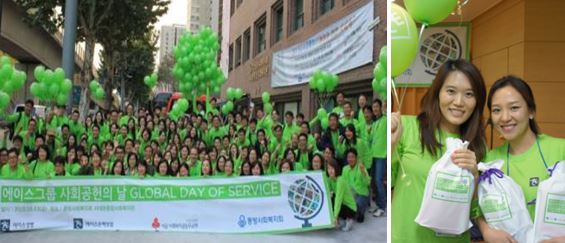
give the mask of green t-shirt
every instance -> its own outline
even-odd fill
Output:
[[[432,230],[419,225],[414,221],[419,212],[423,197],[428,174],[432,166],[441,156],[440,150],[435,157],[426,150],[422,150],[422,146],[420,140],[420,135],[419,124],[415,116],[401,116],[403,132],[392,158],[392,167],[396,167],[398,172],[394,186],[394,196],[392,199],[392,232],[391,236],[392,242],[425,242],[444,243],[470,242],[470,235],[468,231],[458,236],[439,236]],[[446,137],[459,137],[459,134],[452,134],[442,131],[440,141],[441,144],[446,144]],[[445,152],[445,145],[441,150]],[[444,212],[436,212],[440,214]]]
[[[346,154],[345,154],[348,149],[353,148],[357,151],[357,157],[358,161],[361,161],[367,169],[370,169],[372,164],[371,153],[368,146],[366,141],[364,141],[364,139],[358,137],[356,143],[357,144],[347,144],[345,140],[340,144],[337,146],[338,157],[342,158],[346,158]]]
[[[6,117],[6,121],[10,122],[11,123],[16,123],[14,126],[14,134],[17,134],[28,129],[29,121],[32,118],[29,116],[24,112],[18,112],[13,114]]]
[[[334,222],[339,215],[342,205],[344,205],[357,212],[357,207],[355,199],[346,179],[342,176],[335,179],[328,178],[330,192],[334,193],[335,197],[334,202]]]
[[[505,161],[501,171],[512,178],[521,188],[524,193],[526,203],[534,200],[537,196],[537,192],[539,182],[548,179],[549,175],[544,164],[536,142],[525,152],[519,155],[508,155],[509,161],[507,161],[507,156],[508,142],[490,151],[487,155],[485,161],[491,161],[501,159]],[[547,164],[548,168],[552,168],[557,161],[565,160],[565,139],[556,138],[541,134],[538,139],[543,156]],[[528,204],[527,207],[532,219],[535,219],[535,204]],[[536,179],[538,183],[529,184]]]
[[[198,176],[202,175],[201,174],[201,171],[202,165],[201,161],[197,160],[194,164],[195,165],[191,165],[189,161],[185,162],[189,164],[189,173],[191,177]]]
[[[31,163],[29,167],[34,178],[50,178],[54,177],[55,173],[55,168],[54,164],[50,161],[42,161],[40,162],[37,160]]]
[[[364,196],[369,196],[369,187],[371,178],[367,171],[361,171],[361,167],[357,164],[354,168],[349,165],[344,166],[343,169],[342,176],[347,180],[348,184],[353,190],[357,194]]]
[[[32,178],[32,175],[30,170],[29,169],[26,173],[24,166],[20,164],[17,164],[15,170],[11,169],[9,164],[5,164],[1,169],[0,173],[0,177],[4,178],[13,179],[28,179]]]
[[[377,120],[378,121],[373,122],[371,129],[370,137],[370,143],[371,153],[373,158],[387,158],[387,119],[384,115]]]

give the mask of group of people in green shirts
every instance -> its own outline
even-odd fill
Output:
[[[335,100],[337,104],[330,114],[327,128],[322,129],[317,119],[306,121],[304,114],[287,111],[282,118],[276,110],[267,115],[260,107],[253,110],[244,109],[224,115],[217,112],[214,99],[204,106],[200,105],[176,121],[169,118],[159,106],[150,111],[140,107],[136,113],[132,105],[127,105],[125,111],[112,110],[105,112],[99,111],[80,122],[80,112],[76,110],[66,116],[64,107],[56,107],[44,118],[31,116],[34,104],[30,99],[26,102],[24,111],[10,115],[4,118],[14,125],[10,135],[5,134],[0,143],[0,177],[12,179],[53,178],[59,176],[128,176],[148,178],[173,177],[217,177],[269,175],[293,171],[322,170],[327,177],[335,213],[334,220],[342,230],[350,230],[355,219],[361,223],[373,195],[377,206],[371,209],[375,216],[382,216],[386,210],[386,190],[384,184],[384,176],[386,172],[386,118],[382,113],[383,103],[376,98],[371,104],[363,94],[357,100],[358,109],[354,110],[351,102],[346,100],[343,93],[338,93]]]
[[[468,149],[461,149],[454,152],[450,158],[459,167],[469,170],[474,175],[476,184],[479,178],[477,163],[501,159],[505,161],[502,171],[519,185],[524,193],[528,210],[533,221],[535,215],[535,201],[538,183],[550,177],[549,169],[557,162],[565,159],[565,139],[552,137],[541,132],[535,119],[536,109],[533,93],[526,81],[514,76],[505,76],[493,83],[487,95],[486,87],[480,71],[471,63],[465,60],[450,60],[441,66],[431,86],[421,101],[421,113],[416,116],[402,116],[397,112],[391,114],[392,169],[392,186],[394,190],[392,201],[392,242],[471,242],[469,231],[459,235],[449,235],[441,234],[417,224],[414,220],[420,209],[426,184],[426,179],[431,167],[445,152],[446,139],[450,137],[459,138],[470,143]],[[472,201],[470,219],[477,225],[486,242],[516,242],[508,232],[490,227],[482,215],[476,197]],[[488,117],[488,122],[505,140],[504,144],[493,149],[488,150],[485,131],[484,117]],[[565,231],[562,237],[549,239],[543,242],[565,242]],[[483,114],[485,102],[489,113]],[[445,215],[447,221],[450,215]]]

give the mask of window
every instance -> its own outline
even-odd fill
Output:
[[[233,44],[230,44],[229,49],[228,66],[229,71],[231,71],[233,68]]]
[[[244,32],[243,36],[243,40],[242,55],[242,63],[244,63],[249,59],[250,55],[251,36],[250,35],[250,28],[249,28]]]
[[[258,55],[266,49],[266,14],[263,14],[255,23],[255,51],[254,56]]]
[[[334,0],[320,0],[320,16],[323,15],[328,12],[332,9],[333,9],[334,5]]]
[[[283,2],[284,1],[280,0],[272,6],[272,27],[273,25],[272,32],[273,33],[272,40],[273,40],[271,44],[277,43],[279,41],[283,38]]]
[[[241,63],[241,37],[238,37],[235,42],[235,61],[234,68],[238,67]]]
[[[292,15],[291,19],[291,23],[292,29],[291,27],[292,32],[294,32],[303,27],[304,23],[304,15],[303,0],[292,0],[291,3],[291,11]]]

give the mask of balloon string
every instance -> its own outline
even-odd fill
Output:
[[[421,43],[421,38],[424,30],[427,26],[427,24],[423,24],[422,23],[421,28],[419,35],[419,44],[418,49],[420,48],[422,41]]]
[[[399,96],[397,92],[396,87],[394,80],[391,79],[391,83],[393,94],[394,97],[398,105],[399,105],[398,110],[401,111],[402,103],[399,99]]]

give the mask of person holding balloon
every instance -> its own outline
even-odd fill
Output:
[[[478,181],[477,162],[482,160],[487,152],[482,115],[486,94],[486,88],[481,74],[475,66],[466,60],[449,60],[442,65],[430,88],[421,101],[421,112],[417,117],[411,116],[402,116],[398,113],[393,113],[391,119],[392,167],[397,166],[398,170],[394,184],[394,197],[392,201],[392,242],[470,242],[469,232],[454,236],[449,236],[438,234],[432,230],[419,225],[414,221],[421,205],[428,173],[432,165],[442,156],[446,149],[445,146],[447,137],[455,137],[469,142],[469,149],[461,149],[454,152],[451,158],[457,166],[470,171]]]
[[[511,177],[521,188],[524,193],[526,204],[532,220],[535,218],[535,206],[538,184],[550,177],[550,170],[557,161],[565,160],[565,139],[552,137],[542,133],[535,119],[536,107],[533,93],[529,85],[523,80],[514,76],[505,76],[498,80],[491,86],[487,100],[487,106],[490,111],[489,123],[505,138],[505,143],[487,153],[485,161],[491,161],[501,159],[505,161],[501,170],[507,176]],[[487,242],[516,242],[509,233],[490,227],[482,216],[478,221],[482,235]],[[565,231],[562,237],[543,242],[565,242]]]

